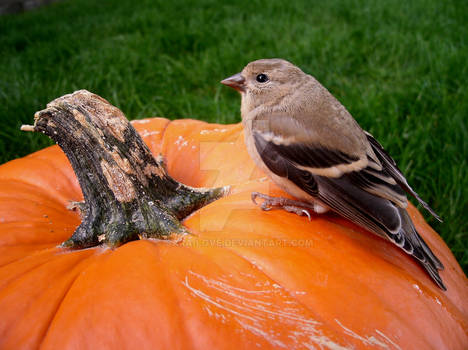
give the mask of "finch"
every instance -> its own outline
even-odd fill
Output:
[[[301,215],[306,215],[310,218],[310,211],[321,213],[331,210],[369,231],[392,242],[417,260],[441,289],[447,290],[438,272],[445,268],[416,230],[407,212],[407,193],[416,198],[423,207],[439,220],[438,216],[418,195],[410,186],[394,161],[373,136],[362,129],[341,103],[313,77],[289,62],[281,59],[261,59],[250,63],[239,73],[220,82],[241,92],[241,113],[247,149],[254,161],[274,182],[297,200],[270,196],[256,192],[252,193],[252,199],[263,198],[262,209],[267,210],[276,207]]]

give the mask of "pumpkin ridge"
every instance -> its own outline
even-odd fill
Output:
[[[91,248],[95,252],[77,263],[71,270],[75,275],[70,282],[68,286],[65,290],[59,302],[58,302],[54,312],[51,313],[52,316],[48,322],[48,324],[38,344],[38,349],[41,349],[52,325],[59,311],[62,306],[65,299],[69,293],[78,278],[89,268],[94,264],[90,260],[97,260],[105,254],[107,250],[103,250],[102,252],[98,252],[100,248]],[[74,253],[72,250],[68,253]],[[83,268],[81,266],[83,265],[87,265]]]
[[[22,256],[21,258],[14,260],[11,261],[6,263],[7,264],[0,265],[0,272],[4,267],[8,267],[10,265],[18,263],[25,260],[26,259],[30,259],[33,257],[31,256]],[[52,246],[48,248],[44,248],[47,250],[48,249],[52,249],[56,246]],[[0,286],[0,290],[2,290],[3,286]],[[36,252],[42,251],[42,249],[41,249]]]
[[[6,248],[15,247],[19,247],[28,248],[32,247],[31,250],[26,253],[22,252],[22,253],[17,255],[22,255],[18,258],[15,257],[15,258],[6,262],[1,265],[0,266],[0,270],[4,267],[6,267],[11,264],[16,262],[20,262],[27,257],[28,253],[36,254],[33,252],[39,252],[45,249],[50,249],[55,247],[55,245],[47,244],[42,244],[38,243],[37,244],[33,244],[11,245],[6,245],[1,247],[8,247]]]
[[[53,260],[57,254],[53,254],[48,257],[45,257],[44,261],[30,268],[23,271],[11,279],[6,283],[0,287],[0,291],[5,288],[10,284],[18,280],[36,269],[40,268],[49,263],[53,262]],[[31,255],[25,256],[17,260],[11,262],[4,265],[0,266],[0,270],[9,266],[13,264],[19,263],[28,259],[33,259],[40,255],[44,254],[45,255],[54,251],[54,250],[58,253],[62,253],[57,250],[57,244],[49,248],[43,249],[37,251]],[[81,263],[80,260],[77,264]]]
[[[166,135],[166,130],[168,129],[169,125],[173,124],[173,121],[169,119],[168,123],[165,124],[163,129],[160,131],[161,135],[160,145],[164,144],[164,140]],[[160,153],[162,154],[163,151],[162,148]],[[141,137],[140,133],[138,133],[140,136]],[[157,156],[159,155],[155,155],[153,156]]]
[[[45,207],[53,209],[57,211],[64,211],[68,210],[61,201],[60,199],[46,192],[48,191],[42,187],[26,182],[11,180],[4,180],[0,179],[0,186],[4,186],[3,183],[8,183],[8,186],[19,186],[17,185],[23,186],[26,188],[30,188],[32,192],[46,198],[48,202],[57,204],[55,207],[49,205]],[[12,194],[8,193],[6,194],[2,192],[0,195],[0,199],[9,199]],[[41,202],[41,207],[44,206]],[[16,200],[18,199],[16,196]]]
[[[57,174],[58,173],[63,173],[68,170],[62,166],[58,166],[52,162],[46,157],[44,155],[42,152],[37,152],[34,158],[40,160],[48,163],[46,164],[55,170]],[[64,176],[70,188],[77,189],[80,196],[81,198],[82,194],[81,189],[77,181],[76,175],[72,172],[71,171],[71,176]],[[57,145],[52,145],[54,146],[50,146],[50,148],[55,147],[53,148],[58,148],[61,153],[66,157],[66,155],[62,149]],[[69,160],[67,159],[66,158],[66,163],[71,169],[71,164]]]
[[[189,331],[189,327],[187,325],[188,317],[179,317],[182,322],[177,324],[177,326],[180,332],[186,334],[190,334],[192,338],[193,337],[192,332]],[[147,240],[153,245],[156,250],[158,250],[159,243],[160,244],[169,244],[171,243],[165,241],[161,241],[159,242],[152,239]],[[183,309],[179,303],[176,303],[177,309],[179,310],[176,314],[181,315],[186,314]],[[180,295],[180,292],[178,292],[174,284],[174,286],[170,283],[167,284],[171,286],[171,291],[176,295]],[[163,270],[165,278],[169,280],[171,276],[169,275],[168,274],[166,270]],[[191,253],[196,253],[196,255],[201,256],[201,254],[193,249],[190,249]],[[160,255],[159,251],[157,254]]]
[[[50,262],[50,257],[49,259],[42,262],[37,265],[33,266],[30,268],[25,270],[18,274],[15,274],[14,278],[11,279],[7,281],[7,282],[0,286],[0,292],[5,288],[6,288],[12,283],[13,283],[23,277],[27,274],[44,265]],[[0,266],[0,273],[3,268],[9,267],[9,265],[15,264],[24,261],[28,259],[32,259],[36,256],[35,255],[32,255],[28,256],[24,256],[19,259]],[[38,250],[39,255],[40,253],[44,253],[45,254],[47,250],[51,250],[55,248],[51,246],[51,248],[39,251]]]
[[[53,251],[58,246],[56,245],[51,245],[53,246],[41,248],[31,253],[26,254],[22,257],[20,259],[14,260],[5,264],[1,265],[0,266],[0,270],[5,267],[9,265],[23,261],[25,261],[28,259],[33,259],[39,256],[40,255],[46,254]],[[24,246],[34,246],[39,245],[41,244],[37,244],[27,245],[25,244]],[[22,246],[24,245],[13,245],[16,246]],[[46,246],[53,244],[51,243]]]
[[[45,328],[42,335],[38,337],[40,338],[39,339],[37,348],[40,349],[42,348],[45,340],[48,334],[52,324],[54,322],[55,318],[63,303],[63,302],[69,291],[79,276],[81,274],[77,273],[76,273],[66,290],[61,297],[55,309],[50,315],[47,326]]]
[[[79,274],[81,265],[86,263],[89,252],[78,251],[72,256],[69,254],[62,254],[56,249],[49,249],[43,253],[47,253],[45,262],[37,265],[30,269],[3,288],[0,293],[1,297],[0,300],[4,303],[4,297],[8,298],[14,288],[25,291],[30,297],[24,300],[19,304],[19,308],[28,319],[32,316],[38,316],[39,318],[27,337],[16,338],[4,337],[0,343],[4,343],[0,347],[10,348],[37,347],[39,335],[45,327],[44,319],[50,319],[54,311],[50,311],[53,307],[58,295],[57,291],[63,291],[62,286],[71,278],[70,274]],[[34,281],[34,271],[38,271],[38,274],[48,274],[49,268],[56,277],[48,281],[52,284],[42,284],[44,288],[38,289],[34,288],[35,292],[29,292],[30,288],[30,283]],[[10,318],[9,329],[24,329],[24,319],[18,318],[11,319],[11,313]],[[44,310],[37,307],[36,301],[44,303],[45,300],[48,304]],[[62,256],[62,260],[57,259],[57,253]],[[61,270],[54,270],[53,266],[57,267]],[[15,332],[10,331],[6,333],[15,334]],[[53,268],[47,266],[49,263]]]
[[[24,225],[21,227],[31,229],[36,228],[40,228],[44,229],[53,225],[54,228],[63,229],[71,228],[66,223],[60,222],[61,223],[53,222],[52,224],[45,222],[38,218],[36,220],[26,221],[26,219],[22,220],[18,220],[10,221],[4,223],[0,223],[0,229],[6,226],[15,225]],[[60,243],[60,239],[51,236],[49,240],[45,239],[41,239],[40,243],[31,243],[28,245],[52,244],[58,245]],[[27,245],[21,243],[1,243],[0,247],[16,246]]]
[[[47,186],[41,182],[34,182],[30,177],[42,180],[43,179],[47,181],[43,174],[48,175],[44,172],[38,175],[35,173],[26,177],[22,177],[20,181],[10,175],[13,169],[14,174],[19,170],[21,175],[22,165],[27,163],[30,167],[30,161],[39,162],[43,165],[45,165],[57,174],[61,175],[60,180],[66,180],[68,186],[61,186],[64,188],[68,188],[78,195],[76,200],[82,200],[82,193],[80,187],[75,183],[76,179],[75,174],[71,170],[71,176],[69,176],[67,168],[61,164],[60,168],[47,158],[52,156],[54,152],[60,151],[61,155],[65,156],[62,150],[57,145],[53,145],[40,150],[32,154],[32,155],[10,161],[0,168],[0,181],[11,182],[15,182],[26,186],[30,186],[35,189],[39,190],[54,201],[60,203],[70,199],[60,191]],[[64,156],[67,166],[71,167],[70,163]],[[53,195],[50,194],[52,191]]]
[[[4,224],[15,224],[29,223],[33,224],[28,226],[43,224],[45,225],[50,224],[43,221],[43,219],[39,218],[33,218],[29,221],[25,219],[19,220],[6,221],[2,223],[0,223],[0,228]],[[63,223],[64,222],[60,223],[60,227],[59,224],[54,223],[55,228],[59,227],[64,228],[69,227],[69,226],[65,224]],[[3,246],[8,246],[8,244],[1,244],[0,247]],[[53,208],[47,206],[43,206],[46,208],[53,209]],[[31,201],[27,201],[30,202],[35,203],[37,202]],[[58,213],[61,214],[61,212]]]

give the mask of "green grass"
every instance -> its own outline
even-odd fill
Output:
[[[413,186],[446,221],[442,224],[429,220],[446,241],[466,271],[468,266],[468,133],[467,129],[468,107],[468,24],[468,3],[464,1],[417,0],[405,2],[393,0],[313,1],[198,1],[196,6],[190,1],[68,0],[25,14],[0,17],[0,163],[21,156],[50,144],[46,137],[17,131],[21,123],[31,123],[35,111],[43,109],[50,100],[78,89],[87,89],[101,95],[123,110],[129,118],[160,116],[172,118],[193,118],[222,123],[239,122],[239,97],[236,92],[220,85],[219,80],[239,71],[251,60],[267,57],[280,57],[290,60],[321,81],[350,111],[364,128],[374,134],[395,158]]]

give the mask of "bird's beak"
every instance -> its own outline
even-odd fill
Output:
[[[234,75],[221,81],[221,83],[227,86],[229,86],[241,92],[245,91],[245,78],[240,74],[242,73],[238,73]]]

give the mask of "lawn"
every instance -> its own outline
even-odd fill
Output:
[[[426,215],[431,224],[443,237],[467,272],[468,266],[468,133],[467,129],[468,107],[468,24],[468,1],[419,0],[404,2],[394,0],[384,1],[250,1],[189,1],[67,0],[27,13],[0,17],[0,164],[51,144],[45,136],[19,132],[19,125],[32,122],[34,112],[43,108],[50,100],[78,89],[87,89],[102,96],[120,108],[131,119],[155,116],[174,118],[195,118],[217,123],[234,123],[240,120],[238,93],[219,84],[220,80],[239,71],[251,60],[267,57],[280,57],[290,60],[322,82],[348,109],[363,127],[374,135],[397,161],[411,184],[445,220],[441,225]]]

